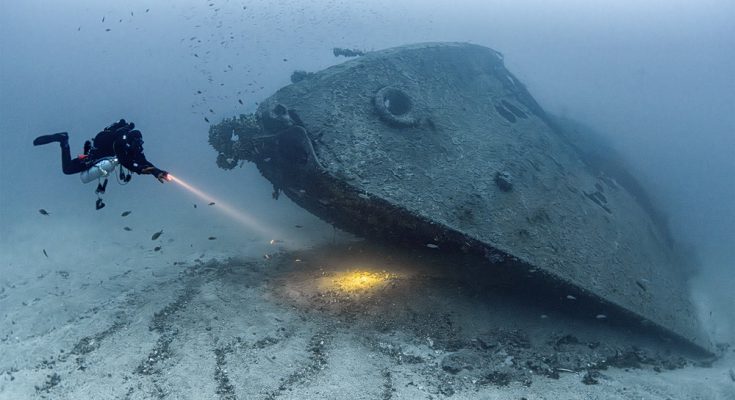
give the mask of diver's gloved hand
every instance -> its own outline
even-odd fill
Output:
[[[155,167],[149,167],[142,169],[142,173],[145,174],[151,174],[162,183],[163,183],[169,180],[168,177],[168,172],[157,168]]]
[[[169,175],[167,171],[159,170],[161,171],[157,174],[155,174],[155,177],[162,183],[166,182],[170,180]]]

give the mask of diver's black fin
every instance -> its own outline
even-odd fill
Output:
[[[50,143],[54,142],[67,143],[68,141],[68,132],[60,132],[60,133],[38,136],[33,142],[34,146],[44,145]]]

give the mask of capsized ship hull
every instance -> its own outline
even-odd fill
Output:
[[[283,88],[261,103],[256,113],[222,121],[210,129],[210,142],[219,153],[218,166],[231,169],[241,160],[252,161],[274,186],[274,194],[282,192],[302,207],[345,230],[367,237],[426,246],[437,251],[458,251],[476,255],[511,275],[526,276],[593,302],[595,306],[644,323],[708,352],[713,347],[700,327],[689,298],[685,280],[676,270],[677,260],[664,230],[638,196],[611,176],[590,167],[568,138],[562,134],[524,87],[504,66],[501,54],[482,46],[454,43],[433,43],[405,46],[372,53],[313,74],[300,74],[301,80]]]

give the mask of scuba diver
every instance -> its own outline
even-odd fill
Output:
[[[98,210],[106,206],[99,195],[105,193],[107,182],[107,177],[116,167],[120,166],[119,179],[123,185],[131,180],[130,172],[152,175],[162,183],[169,180],[168,172],[156,167],[146,159],[143,153],[143,141],[141,132],[135,129],[135,124],[121,119],[98,133],[91,142],[87,140],[84,145],[84,152],[76,158],[71,158],[67,132],[38,136],[33,142],[34,146],[43,145],[54,142],[60,142],[63,173],[69,175],[80,173],[82,183],[88,183],[95,179],[101,180],[104,176],[104,183],[99,183],[95,192],[98,196],[96,206]],[[128,170],[127,174],[124,169]]]

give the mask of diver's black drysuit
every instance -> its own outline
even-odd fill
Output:
[[[141,131],[132,129],[136,126],[121,119],[97,134],[91,143],[87,141],[84,148],[84,154],[72,159],[68,139],[68,134],[65,132],[41,136],[33,140],[36,146],[58,141],[61,147],[62,167],[63,173],[69,175],[82,172],[90,168],[103,158],[116,157],[122,166],[138,174],[151,174],[160,180],[166,178],[167,172],[159,169],[146,159],[143,150],[143,143]]]

